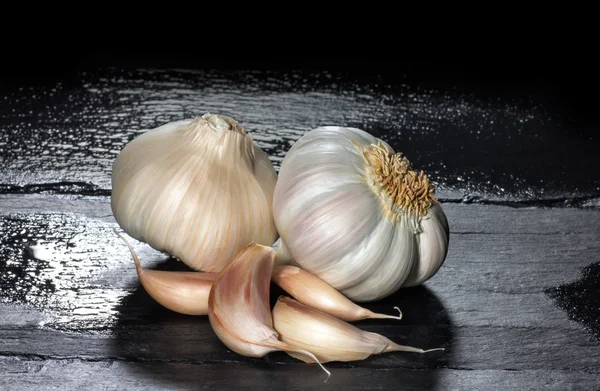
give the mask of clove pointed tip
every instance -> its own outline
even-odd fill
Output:
[[[330,378],[331,372],[325,368],[318,358],[314,354],[309,351],[299,348],[284,342],[279,341],[278,348],[289,353],[295,353],[309,357],[311,359],[319,365],[323,371],[327,372],[327,378],[325,382]]]
[[[435,351],[445,351],[445,348],[432,348],[434,349],[423,350],[422,353],[427,353]]]
[[[402,312],[399,307],[395,306],[394,309],[396,309],[399,313],[399,317],[398,315],[397,319],[401,320],[403,316]]]
[[[326,383],[327,381],[331,375],[331,372],[325,368],[318,358],[312,353],[311,352],[300,349],[296,350],[296,351],[307,355],[313,359],[321,368],[321,369],[327,373],[327,377],[325,381]]]
[[[143,269],[140,262],[138,257],[130,243],[127,240],[121,233],[117,231],[116,227],[113,227],[113,230],[116,234],[118,236],[122,239],[130,251],[134,261],[136,268],[139,273],[143,272]]]
[[[402,345],[395,343],[391,342],[393,343],[388,344],[382,352],[384,353],[401,351],[406,352],[420,353],[422,354],[440,350],[444,351],[446,349],[442,348],[436,348],[425,350],[423,349],[410,346]]]
[[[390,319],[401,320],[403,316],[403,315],[401,311],[398,307],[394,307],[399,313],[399,315],[397,316],[384,314],[380,313],[376,313],[369,311],[369,317],[375,319]]]

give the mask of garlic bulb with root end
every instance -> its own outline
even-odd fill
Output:
[[[115,233],[123,240],[130,251],[133,258],[138,276],[142,285],[148,294],[155,300],[164,307],[175,312],[188,315],[208,315],[208,300],[211,288],[218,275],[217,273],[189,272],[180,272],[164,271],[144,269],[141,264],[133,248],[126,238],[115,229]]]
[[[286,265],[275,268],[272,275],[272,281],[297,300],[306,305],[324,312],[346,321],[355,321],[367,319],[394,319],[399,320],[403,317],[399,307],[394,307],[400,314],[397,316],[375,313],[367,309],[357,305],[318,277],[302,269],[295,266]]]
[[[242,125],[232,118],[220,115],[205,114],[199,117],[167,123],[157,128],[147,131],[134,139],[123,148],[113,165],[111,205],[114,216],[120,227],[130,236],[179,259],[192,269],[209,272],[218,272],[249,242],[272,245],[278,237],[272,214],[272,198],[277,174],[265,152],[258,147]]]
[[[273,212],[280,239],[277,250],[281,257],[291,261],[320,278],[355,302],[375,301],[390,295],[403,287],[422,284],[434,275],[442,265],[447,254],[449,234],[448,222],[439,203],[433,196],[435,190],[426,174],[413,171],[409,161],[383,141],[360,129],[347,127],[323,126],[312,130],[300,138],[288,151],[281,165],[273,199]]]
[[[270,304],[270,287],[272,271],[277,255],[273,248],[249,242],[231,261],[219,274],[212,287],[209,296],[209,321],[216,335],[225,345],[238,354],[250,357],[262,357],[269,353],[279,351],[292,352],[299,356],[303,356],[318,363],[329,376],[330,372],[324,368],[315,356],[309,352],[279,340],[279,336],[273,328],[273,322]]]
[[[294,299],[281,295],[272,311],[274,328],[279,334],[282,341],[306,350],[314,354],[321,363],[336,361],[345,362],[363,360],[372,355],[394,352],[404,352],[425,353],[445,349],[439,348],[424,350],[419,348],[397,344],[381,334],[362,330],[340,319],[305,305]],[[287,352],[290,356],[309,363],[313,362],[310,357],[298,355],[294,352]]]

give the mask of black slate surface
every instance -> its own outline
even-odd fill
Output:
[[[408,75],[391,77],[390,69],[360,74],[323,70],[197,70],[133,67],[114,62],[111,67],[90,68],[40,81],[17,80],[3,87],[0,98],[0,387],[4,389],[184,389],[238,387],[269,389],[596,389],[600,383],[600,347],[597,341],[598,287],[590,271],[583,283],[575,283],[590,266],[600,261],[600,173],[595,168],[599,143],[591,119],[546,91],[520,84],[439,83]],[[229,351],[214,335],[206,317],[181,316],[159,307],[139,285],[129,252],[111,228],[116,225],[110,210],[110,169],[116,154],[127,142],[145,130],[172,121],[208,112],[228,114],[243,122],[278,167],[287,149],[305,132],[318,125],[337,124],[360,127],[389,142],[396,150],[404,152],[417,168],[426,170],[435,182],[452,230],[447,261],[437,275],[422,287],[402,290],[390,298],[366,306],[390,314],[397,305],[404,313],[403,321],[375,320],[357,322],[361,328],[381,333],[398,342],[426,348],[443,347],[447,350],[423,355],[400,353],[380,355],[360,362],[327,364],[333,374],[325,385],[322,370],[277,353],[262,359],[248,359]],[[138,242],[131,241],[145,266],[179,270],[182,265]],[[272,287],[272,299],[282,292]]]

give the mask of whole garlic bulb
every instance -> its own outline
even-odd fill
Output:
[[[274,194],[274,217],[281,240],[277,249],[283,259],[288,258],[304,269],[316,275],[354,301],[374,301],[390,295],[402,287],[418,285],[432,277],[443,263],[447,254],[449,231],[447,219],[440,205],[433,197],[434,189],[426,175],[412,170],[409,161],[400,154],[396,154],[388,144],[360,129],[344,127],[324,126],[312,130],[299,139],[290,149],[283,160]]]
[[[130,236],[149,245],[155,249],[176,257],[195,270],[218,273],[249,241],[270,246],[278,237],[272,214],[272,198],[277,175],[267,155],[254,143],[251,135],[234,119],[220,115],[206,114],[200,117],[171,122],[141,134],[123,148],[113,165],[111,206],[115,218],[122,229]]]

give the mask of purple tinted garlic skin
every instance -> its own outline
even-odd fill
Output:
[[[406,157],[394,151],[388,144],[360,129],[346,127],[324,126],[312,130],[299,139],[288,151],[282,163],[274,193],[273,213],[280,240],[277,250],[283,262],[293,263],[317,276],[356,303],[375,301],[397,292],[400,288],[422,284],[434,276],[443,264],[447,254],[449,234],[448,222],[440,204],[434,197],[435,189],[426,174],[414,171]]]

